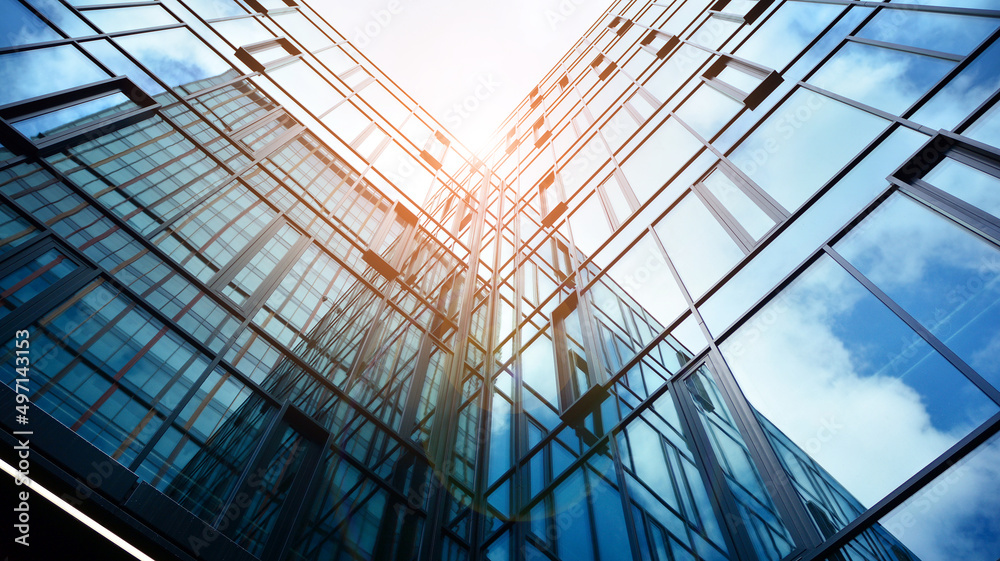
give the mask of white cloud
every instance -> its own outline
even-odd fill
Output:
[[[723,351],[749,401],[867,507],[872,505],[963,436],[970,426],[943,428],[936,426],[925,401],[930,398],[880,367],[892,357],[884,357],[885,349],[873,341],[870,347],[843,340],[834,330],[854,328],[847,316],[862,298],[871,299],[864,289],[828,260],[788,290],[783,298],[765,309],[760,316],[723,345]],[[891,350],[895,341],[886,343]]]
[[[964,461],[953,467],[879,522],[882,526],[902,542],[922,561],[994,561],[1000,546],[1000,533],[995,532],[1000,525],[1000,495],[997,491],[997,483],[1000,479],[1000,448],[994,437],[994,442],[983,446]]]

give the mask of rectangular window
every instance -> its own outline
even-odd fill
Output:
[[[517,146],[518,142],[517,133],[517,128],[515,124],[510,130],[507,134],[506,139],[506,153],[509,154],[513,153]]]
[[[786,209],[791,212],[795,211],[849,162],[888,125],[886,120],[812,91],[800,88],[792,93],[782,104],[729,155],[729,160]],[[831,135],[828,123],[839,123],[837,134]],[[815,158],[815,154],[823,154],[823,158]]]
[[[195,515],[210,523],[220,514],[263,435],[263,431],[275,409],[232,374],[218,367],[208,376],[135,471],[139,476]]]
[[[539,184],[539,198],[541,202],[542,225],[546,227],[550,227],[560,218],[567,208],[561,180],[554,170],[546,175]]]
[[[31,224],[8,206],[0,204],[0,257],[37,236],[38,232]]]
[[[96,135],[105,135],[151,117],[160,107],[152,98],[126,77],[118,77],[93,83],[73,89],[50,94],[3,107],[0,111],[0,141],[18,154],[53,153]]]
[[[702,80],[709,85],[746,106],[749,110],[755,109],[782,82],[782,78],[776,71],[751,62],[727,55],[723,55],[704,72]]]
[[[208,283],[246,311],[250,311],[256,308],[257,304],[271,292],[274,284],[283,276],[290,265],[304,249],[302,242],[302,236],[283,219],[279,218],[254,240],[228,264],[221,269]]]
[[[408,258],[417,223],[417,216],[403,204],[396,202],[372,237],[368,247],[363,254],[364,261],[384,277],[391,280],[398,276]]]
[[[640,42],[641,47],[645,50],[652,53],[657,57],[663,59],[681,42],[676,36],[657,30],[650,30],[643,38]]]
[[[569,78],[567,75],[563,75],[557,83],[559,93],[565,92],[569,87]]]
[[[288,39],[284,37],[280,37],[258,42],[240,47],[235,54],[237,58],[255,72],[264,72],[297,59],[301,55],[301,51]]]
[[[836,496],[837,504],[825,512],[834,531],[840,530],[866,509],[874,505],[997,412],[999,408],[959,370],[829,254],[823,254],[719,347],[742,393],[766,428],[777,448],[793,446],[805,457],[810,471],[788,470],[796,490],[805,501],[817,496]],[[872,255],[882,255],[884,234],[896,238],[890,247],[906,248],[889,261],[878,259],[887,287],[909,283],[921,289],[917,310],[932,310],[937,321],[950,315],[933,309],[943,300],[938,285],[921,282],[921,270],[939,276],[940,270],[921,268],[948,260],[965,264],[966,254],[952,255],[949,245],[931,245],[934,239],[907,227],[925,220],[920,215],[908,216],[918,204],[890,199],[886,211],[870,217],[881,223],[857,228],[857,235],[840,247],[862,268],[868,259],[861,250],[868,238],[879,238]],[[909,253],[915,240],[941,258]],[[835,483],[818,486],[814,473],[826,473]],[[927,230],[946,235],[939,243],[952,234],[926,222]],[[900,237],[886,228],[898,220]],[[974,303],[969,310],[973,317],[984,307]],[[945,275],[941,286],[956,278]],[[982,332],[975,328],[966,331],[977,336]]]
[[[31,401],[126,467],[133,461],[185,395],[206,370],[210,361],[170,328],[128,297],[101,279],[81,289],[69,291],[69,298],[53,311],[42,315],[31,325],[32,365],[32,388]],[[13,356],[4,356],[3,360],[13,364]]]
[[[757,20],[770,6],[774,0],[718,0],[712,5],[709,13],[718,18],[743,24],[751,24]]]
[[[632,27],[633,23],[631,20],[619,16],[615,16],[609,24],[608,27],[614,31],[617,35],[622,36]]]
[[[794,543],[788,530],[783,522],[763,476],[755,465],[750,447],[713,376],[706,365],[702,365],[685,379],[683,397],[690,400],[711,445],[711,451],[715,456],[715,462],[721,467],[725,484],[732,492],[740,516],[730,522],[741,525],[745,529],[759,559],[779,559],[785,556],[793,549]]]
[[[616,63],[608,58],[603,54],[598,54],[596,58],[591,62],[590,66],[597,74],[598,79],[604,81],[616,68]]]
[[[572,279],[574,268],[570,255],[570,251],[566,243],[554,236],[551,240],[551,247],[552,251],[551,260],[552,265],[556,273],[557,281],[563,282],[570,278],[569,285],[573,287],[574,283]]]
[[[728,228],[745,251],[749,251],[777,223],[786,217],[787,213],[749,180],[727,165],[719,164],[694,186],[694,190],[701,199]]]
[[[534,142],[536,147],[539,148],[551,137],[551,131],[545,115],[543,114],[532,124],[532,131]]]
[[[664,218],[654,225],[654,229],[682,280],[693,298],[700,296],[744,257],[744,251],[703,202],[700,198],[689,193],[680,199]]]
[[[4,272],[0,278],[0,320],[4,319],[44,292],[52,292],[51,287],[60,283],[68,276],[80,267],[49,241],[44,240],[35,248],[30,248],[2,262]]]
[[[420,155],[426,161],[436,170],[440,169],[444,160],[445,155],[450,143],[449,139],[441,132],[437,131],[429,137],[422,150]]]
[[[578,296],[574,293],[560,304],[553,312],[552,319],[557,376],[559,381],[561,414],[564,420],[573,425],[579,425],[583,420],[607,394],[601,384],[603,377],[596,361],[589,359],[588,346],[583,328],[585,321],[581,321]]]

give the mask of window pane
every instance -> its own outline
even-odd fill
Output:
[[[88,19],[106,33],[171,25],[179,23],[160,6],[142,6],[115,9],[89,10],[84,13]]]
[[[140,477],[195,514],[211,522],[224,505],[230,491],[237,481],[259,440],[264,423],[272,409],[230,374],[217,369],[205,381],[137,470]]]
[[[0,11],[4,16],[0,21],[0,47],[24,45],[59,39],[59,35],[25,7],[16,0],[0,0]]]
[[[968,53],[979,44],[998,26],[996,18],[984,18],[960,15],[905,10],[883,9],[858,33],[859,37],[939,51],[963,55]],[[972,7],[966,2],[965,6]]]
[[[699,87],[697,91],[677,110],[677,115],[693,128],[705,139],[710,139],[742,108],[742,104],[706,84]]]
[[[1000,87],[1000,76],[997,72],[997,66],[1000,61],[1000,41],[996,41],[948,82],[946,86],[936,93],[932,99],[913,114],[911,119],[935,130],[952,130],[972,111],[981,104]],[[994,141],[987,144],[996,145],[998,141]],[[968,129],[964,134],[971,137]]]
[[[14,128],[30,139],[40,139],[60,133],[59,129],[68,130],[73,128],[119,111],[126,111],[138,106],[121,92],[115,92],[105,96],[40,115],[19,121],[13,124]],[[69,123],[71,127],[62,127]]]
[[[241,306],[260,286],[268,275],[275,270],[279,262],[284,257],[299,238],[299,233],[289,226],[285,224],[265,245],[235,276],[221,291]]]
[[[687,309],[687,305],[676,282],[670,272],[662,253],[651,236],[647,234],[629,250],[618,262],[613,265],[608,273],[611,279],[632,296],[641,307],[662,324],[666,325],[679,316],[681,312]]]
[[[937,82],[954,66],[954,62],[881,47],[850,42],[838,51],[809,81],[815,85],[882,110],[900,115]]]
[[[1000,465],[1000,436],[995,435],[970,455],[951,467],[921,491],[881,519],[879,524],[901,542],[922,561],[950,561],[956,559],[967,561],[993,561],[1000,550],[1000,532],[995,531],[1000,525],[1000,482],[996,468]]]
[[[995,386],[1000,387],[1000,253],[996,247],[935,212],[897,193],[870,215],[847,237],[834,246],[842,255]]]
[[[775,225],[775,221],[769,216],[755,203],[724,173],[720,170],[716,170],[702,182],[708,189],[740,223],[755,240],[758,240]]]
[[[107,454],[124,465],[128,465],[149,441],[162,423],[208,366],[209,361],[167,326],[136,306],[132,300],[102,282],[97,282],[80,291],[64,304],[32,326],[32,372],[35,391],[30,397],[33,402]],[[14,361],[9,355],[4,360]]]
[[[208,79],[204,86],[222,82],[220,76],[232,69],[230,65],[217,55],[187,29],[171,29],[150,33],[145,33],[115,38],[114,40],[170,87],[175,88],[201,80]]]
[[[574,243],[576,247],[585,253],[590,254],[609,238],[611,231],[599,196],[595,194],[585,201],[569,218],[572,229]]]
[[[64,45],[56,47],[11,53],[0,55],[0,78],[5,86],[0,89],[0,106],[106,79],[110,77],[73,45]]]
[[[5,254],[24,243],[34,238],[39,233],[28,222],[8,207],[4,205],[0,205],[0,256]]]
[[[549,337],[547,331],[543,333],[521,352],[521,361],[522,379],[525,385],[533,389],[543,398],[554,406],[558,406],[559,383],[557,377],[554,352],[552,341]]]
[[[682,199],[654,228],[669,256],[693,298],[700,296],[716,281],[737,262],[744,256],[741,249],[699,199],[692,193]]]
[[[845,501],[854,508],[825,511],[834,529],[842,528],[864,508],[871,506],[992,415],[999,408],[835,262],[824,255],[719,347],[751,406],[784,437],[802,451],[844,489]],[[808,476],[792,471],[791,475],[800,493],[809,488]]]
[[[779,70],[784,69],[785,65],[811,41],[839,14],[845,10],[844,6],[813,3],[786,2],[777,9],[735,53],[739,57]]]
[[[975,169],[952,159],[946,159],[921,179],[951,194],[996,216],[1000,217],[1000,179]]]
[[[668,119],[622,164],[621,168],[629,182],[635,195],[641,205],[702,147],[701,143],[674,119]]]
[[[729,159],[787,210],[794,211],[874,138],[888,124],[883,119],[812,92],[800,89],[791,96],[755,131],[731,155]]]
[[[1000,102],[993,105],[990,109],[963,132],[968,137],[993,146],[1000,145]]]
[[[702,367],[684,382],[695,404],[698,415],[724,474],[726,483],[735,498],[739,515],[760,559],[780,559],[792,550],[793,542],[791,536],[781,520],[760,473],[754,464],[747,445],[712,376],[706,367]]]
[[[30,300],[77,268],[76,264],[71,261],[60,252],[52,249],[11,271],[6,271],[0,281],[0,318],[5,317],[12,310]]]

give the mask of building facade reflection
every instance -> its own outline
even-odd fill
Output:
[[[168,0],[120,6],[71,1],[0,0],[10,23],[0,42],[0,187],[0,334],[5,364],[15,364],[17,331],[30,331],[32,427],[41,481],[154,557],[167,559],[738,560],[994,561],[1000,553],[997,432],[1000,427],[1000,258],[999,11],[991,2],[883,4],[846,0],[616,2],[518,105],[483,152],[475,156],[311,8],[294,2]],[[9,415],[0,434],[13,446],[17,420]],[[8,382],[0,392],[12,412],[17,384]]]

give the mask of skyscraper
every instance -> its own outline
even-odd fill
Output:
[[[988,0],[873,3],[857,0],[616,1],[501,124],[487,150],[474,155],[314,10],[293,0],[169,0],[121,4],[55,0],[2,0],[4,20],[0,52],[0,316],[3,461],[155,559],[600,560],[996,560],[1000,555],[1000,167],[1000,6]],[[14,535],[40,539],[38,514],[42,495],[12,496]],[[4,545],[16,559],[59,544]]]

